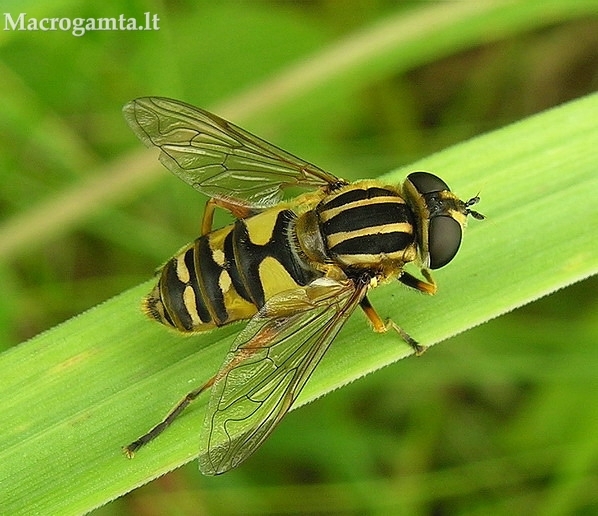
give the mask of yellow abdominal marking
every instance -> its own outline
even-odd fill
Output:
[[[212,256],[214,260],[220,267],[224,267],[225,263],[225,255],[222,249],[212,249]]]
[[[226,270],[223,270],[220,275],[218,283],[219,285],[220,290],[224,293],[228,292],[231,288],[232,282],[231,278],[229,274]]]
[[[248,230],[251,242],[256,245],[266,245],[272,238],[272,231],[275,225],[278,216],[281,210],[277,209],[273,209],[271,210],[267,210],[253,217],[247,225],[247,230]]]
[[[280,262],[274,258],[267,256],[261,263],[259,267],[259,275],[262,281],[262,284],[266,300],[275,295],[286,290],[294,289],[298,286],[288,272]]]
[[[185,253],[181,253],[176,259],[176,273],[179,280],[183,283],[188,283],[190,280],[190,274],[188,269],[184,261]]]
[[[186,309],[192,321],[193,326],[196,326],[202,324],[198,314],[196,302],[195,295],[193,288],[189,285],[187,285],[184,290],[183,295],[183,301]]]

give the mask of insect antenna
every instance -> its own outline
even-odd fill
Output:
[[[477,211],[471,210],[468,208],[478,203],[480,200],[479,194],[478,194],[464,203],[466,209],[466,213],[471,216],[478,220],[484,220],[485,216]]]

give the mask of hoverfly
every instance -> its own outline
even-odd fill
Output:
[[[219,372],[199,388],[187,394],[159,424],[124,449],[128,456],[161,433],[201,392],[212,389],[202,433],[199,467],[207,476],[226,472],[241,463],[262,444],[289,409],[348,317],[360,305],[377,333],[393,329],[419,354],[425,349],[392,321],[383,321],[366,297],[369,289],[395,278],[407,286],[432,295],[437,289],[430,272],[449,263],[458,251],[467,217],[485,218],[469,208],[480,200],[477,196],[465,202],[454,195],[444,181],[429,172],[412,172],[400,187],[369,179],[350,183],[292,155],[213,114],[181,102],[161,97],[143,97],[132,101],[123,108],[125,119],[144,144],[160,148],[160,162],[186,183],[209,197],[202,223],[202,235],[169,260],[158,273],[158,283],[143,303],[147,316],[181,333],[198,333],[239,320],[251,319],[245,329],[237,336]],[[232,225],[212,230],[214,208],[227,209],[236,219]],[[309,190],[294,199],[283,201],[283,192],[292,186]],[[417,262],[425,281],[402,270],[408,262]]]

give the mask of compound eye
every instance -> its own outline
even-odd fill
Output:
[[[453,259],[459,249],[462,237],[462,227],[455,219],[449,216],[435,216],[430,221],[428,243],[428,247],[430,258],[430,269],[437,269],[443,267]]]
[[[450,189],[446,183],[438,177],[430,173],[421,171],[409,174],[407,178],[415,187],[418,192],[423,195],[430,193],[442,191],[450,191]]]

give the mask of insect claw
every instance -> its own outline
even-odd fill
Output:
[[[135,455],[135,452],[132,445],[130,445],[122,448],[123,452],[128,459],[132,459]]]
[[[421,356],[426,350],[428,346],[421,345],[406,332],[389,318],[386,322],[386,328],[388,329],[393,328],[401,337],[413,350],[416,356]]]
[[[428,348],[428,346],[418,344],[417,342],[414,342],[413,348],[416,356],[421,356]]]

